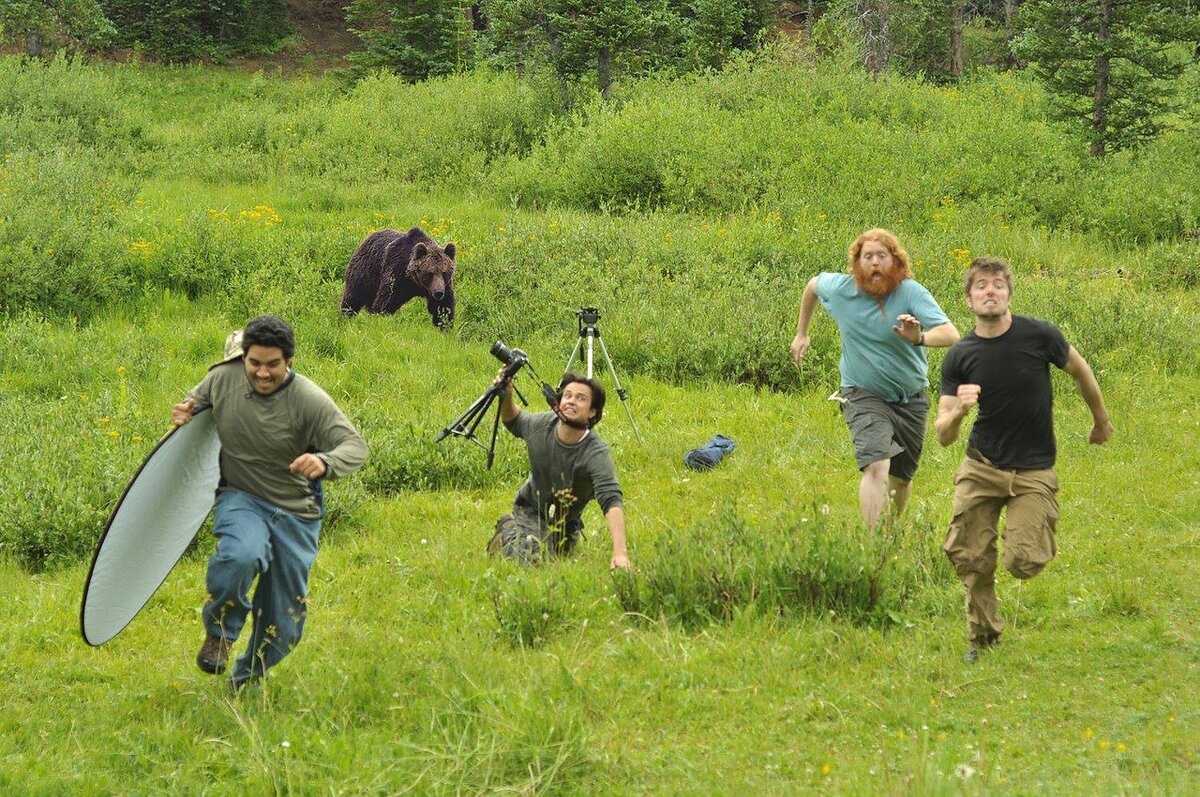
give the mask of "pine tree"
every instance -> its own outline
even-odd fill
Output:
[[[681,19],[669,7],[667,0],[494,0],[485,0],[482,8],[493,25],[489,40],[500,58],[521,67],[544,62],[560,76],[571,80],[593,75],[601,92],[607,95],[617,75],[637,72],[660,65],[680,52]]]
[[[448,74],[461,67],[469,58],[472,38],[470,4],[467,0],[353,0],[347,8],[347,19],[353,32],[363,42],[364,48],[348,58],[361,71],[382,68],[388,69],[411,81]]]
[[[1085,125],[1092,156],[1101,157],[1113,151],[1132,147],[1161,133],[1163,115],[1171,106],[1190,53],[1181,43],[1196,41],[1196,18],[1173,3],[1148,0],[1083,0],[1067,3],[1050,0],[1028,0],[1020,10],[1019,21],[1023,30],[1014,41],[1015,55],[1028,61],[1035,74],[1047,86],[1059,118]]]
[[[12,41],[20,43],[28,56],[41,56],[46,47],[57,47],[60,43],[73,47],[77,45],[100,47],[107,43],[116,32],[97,0],[3,0],[0,4],[0,41]]]

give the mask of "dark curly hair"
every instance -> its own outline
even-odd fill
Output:
[[[269,315],[261,315],[251,320],[245,325],[242,336],[242,345],[243,351],[248,351],[251,345],[258,345],[266,347],[279,347],[286,359],[292,359],[295,349],[295,340],[293,328],[285,321],[277,316]]]

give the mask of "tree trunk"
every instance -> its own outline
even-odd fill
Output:
[[[1004,28],[1006,48],[1006,52],[1004,64],[1005,68],[1010,70],[1021,66],[1013,53],[1012,46],[1014,36],[1013,21],[1017,10],[1019,6],[1019,0],[1005,0],[1004,9]]]
[[[610,92],[612,81],[612,53],[610,49],[602,47],[599,51],[597,61],[597,72],[599,88],[603,97],[607,98]]]
[[[42,43],[41,32],[35,28],[26,33],[25,46],[26,54],[30,57],[41,57],[43,53],[43,47]]]
[[[1095,157],[1104,157],[1107,149],[1107,113],[1109,102],[1109,89],[1111,26],[1113,7],[1113,0],[1100,0],[1100,17],[1097,32],[1097,40],[1101,48],[1095,62],[1095,84],[1093,101],[1091,155]]]
[[[876,81],[882,75],[886,75],[890,62],[890,0],[862,0],[859,6],[859,16],[864,28],[864,65]]]
[[[962,0],[952,0],[951,6],[950,76],[956,81],[961,78],[964,70],[963,33],[963,22],[964,12]]]

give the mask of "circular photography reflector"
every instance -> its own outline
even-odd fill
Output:
[[[196,412],[190,423],[172,430],[159,442],[140,467],[111,514],[94,555],[83,593],[80,618],[83,638],[89,645],[98,646],[110,640],[124,629],[152,597],[185,552],[212,507],[219,480],[219,442],[211,411]]]

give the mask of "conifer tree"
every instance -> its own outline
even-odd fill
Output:
[[[18,43],[29,56],[41,56],[46,48],[56,48],[60,45],[74,46],[79,45],[98,47],[107,43],[116,31],[97,0],[3,0],[0,4],[0,40]]]
[[[451,73],[469,61],[472,38],[470,4],[467,0],[354,0],[347,7],[347,19],[353,32],[363,42],[363,49],[348,58],[361,71],[385,67],[412,82]]]
[[[601,91],[606,96],[618,75],[654,67],[668,61],[678,53],[683,24],[665,0],[486,0],[482,8],[493,25],[489,39],[502,60],[514,60],[519,67],[542,61],[557,74],[570,80],[592,75]]]
[[[1197,32],[1195,12],[1180,4],[1147,0],[1082,0],[1066,3],[1055,0],[1027,0],[1018,17],[1023,29],[1014,42],[1015,54],[1026,61],[1049,90],[1058,117],[1084,125],[1092,156],[1100,157],[1157,136],[1161,131],[1163,114],[1172,106],[1181,74],[1190,56],[1186,42],[1195,43]]]

